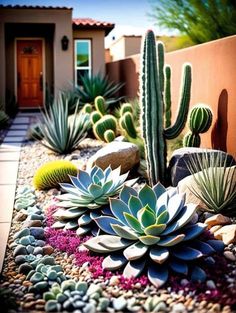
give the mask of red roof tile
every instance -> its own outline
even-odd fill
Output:
[[[53,7],[55,6],[47,6],[31,5],[0,5],[0,8],[13,9],[55,9],[59,10],[58,9],[67,10],[71,10],[74,8],[63,7],[57,6]]]
[[[73,26],[75,29],[78,28],[82,29],[80,28],[86,29],[84,28],[91,29],[104,29],[106,34],[106,35],[114,28],[115,24],[113,23],[101,21],[98,21],[91,18],[74,18],[73,21]]]

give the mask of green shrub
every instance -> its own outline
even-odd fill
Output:
[[[72,163],[68,161],[64,160],[55,160],[57,161],[52,161],[47,163],[43,165],[36,171],[34,176],[33,179],[33,184],[35,188],[40,190],[53,188],[54,187],[58,187],[59,183],[63,183],[70,182],[70,180],[69,175],[74,176],[78,175],[77,174],[77,170],[76,166]]]
[[[32,124],[29,128],[27,132],[27,136],[29,140],[41,140],[43,139],[43,135],[40,128],[40,123],[34,123],[36,124]]]

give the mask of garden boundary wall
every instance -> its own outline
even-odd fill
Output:
[[[181,80],[182,65],[187,62],[192,64],[193,73],[190,108],[198,103],[208,104],[213,109],[213,121],[210,130],[205,134],[201,134],[201,147],[219,149],[227,152],[231,154],[236,158],[236,35],[232,36],[177,51],[166,53],[165,63],[171,65],[172,69],[172,79],[171,83],[172,97],[172,121],[174,121],[177,112],[179,95]],[[139,92],[140,55],[133,55],[133,56],[106,64],[106,68],[109,78],[115,82],[124,82],[125,84],[121,92],[128,98],[133,98],[137,96]]]

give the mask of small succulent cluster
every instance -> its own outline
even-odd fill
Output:
[[[212,123],[213,113],[212,115],[212,110],[207,105],[203,104],[199,104],[192,108],[191,112],[190,112],[188,124],[190,131],[184,137],[183,141],[183,145],[186,147],[200,147],[201,141],[200,135],[198,134],[204,133],[208,131]]]
[[[76,282],[73,280],[67,280],[60,284],[54,283],[49,291],[44,293],[43,297],[47,301],[45,307],[46,312],[52,312],[56,311],[58,312],[65,311],[70,312],[75,310],[79,310],[85,312],[106,311],[106,310],[110,303],[109,299],[103,296],[102,292],[102,288],[98,285],[94,284],[89,285],[85,282]]]
[[[33,184],[35,188],[40,190],[54,188],[52,187],[56,187],[60,186],[58,182],[64,183],[70,181],[69,176],[70,175],[74,176],[77,175],[77,168],[74,164],[69,161],[63,160],[58,160],[54,161],[51,161],[44,164],[40,167],[37,170],[34,175],[33,180]]]
[[[104,98],[100,96],[99,96],[95,98],[95,109],[96,109],[91,115],[91,121],[93,125],[93,131],[96,138],[102,141],[109,142],[113,141],[115,139],[117,132],[117,123],[116,119],[113,115],[109,114],[106,114],[107,110],[106,103]]]
[[[65,183],[60,184],[60,185],[66,193],[56,197],[60,201],[58,204],[59,210],[54,213],[54,215],[58,220],[52,227],[58,228],[73,229],[79,227],[76,234],[81,235],[85,234],[91,230],[91,223],[94,219],[96,217],[110,210],[105,207],[109,201],[109,197],[116,195],[122,188],[128,176],[128,173],[120,175],[120,167],[114,170],[112,170],[110,166],[103,171],[101,168],[95,165],[90,170],[86,171],[80,170],[77,176],[70,176],[71,184]],[[126,181],[126,184],[135,184],[136,179]],[[96,227],[94,231],[96,232]]]
[[[185,199],[184,195],[178,194],[175,188],[167,190],[159,183],[152,188],[146,185],[138,192],[130,187],[124,186],[120,194],[120,199],[111,199],[110,202],[112,215],[103,216],[95,218],[95,221],[101,230],[107,233],[93,238],[84,243],[85,247],[95,252],[109,254],[103,261],[103,268],[110,270],[116,270],[125,266],[123,273],[124,277],[136,277],[142,273],[145,268],[147,269],[149,281],[157,287],[159,287],[167,281],[169,274],[169,269],[177,273],[187,275],[190,271],[193,281],[198,275],[203,281],[206,277],[206,272],[193,262],[203,257],[208,257],[218,251],[222,250],[224,246],[222,242],[217,240],[211,240],[203,241],[198,237],[205,231],[206,225],[201,223],[197,223],[192,220],[196,218],[196,212],[197,206],[193,204],[185,204]],[[214,263],[214,258],[210,260]]]
[[[34,191],[30,186],[22,186],[24,187],[20,187],[17,189],[17,193],[15,197],[15,209],[18,210],[24,209],[31,206],[35,204],[36,198]]]

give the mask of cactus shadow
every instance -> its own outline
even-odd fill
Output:
[[[211,133],[211,140],[212,148],[226,152],[227,152],[227,142],[228,122],[227,116],[228,112],[228,93],[226,89],[223,89],[220,94],[219,98],[218,103],[217,117]]]

